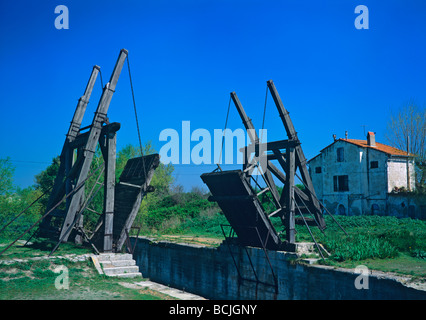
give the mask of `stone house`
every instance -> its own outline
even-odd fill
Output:
[[[367,140],[346,139],[338,139],[334,138],[334,142],[322,149],[318,155],[308,161],[310,173],[317,196],[331,213],[345,215],[361,215],[366,214],[393,215],[401,217],[425,218],[425,201],[419,201],[407,191],[413,191],[415,187],[414,157],[407,152],[375,141],[375,136],[374,132],[368,132]]]

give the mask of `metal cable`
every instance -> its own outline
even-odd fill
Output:
[[[229,99],[228,105],[226,118],[224,130],[223,131],[222,140],[220,153],[218,161],[218,164],[221,163],[222,157],[222,153],[224,144],[225,134],[227,128],[227,124],[228,122],[230,109],[231,101],[231,96]]]
[[[129,60],[129,56],[127,56],[127,61],[129,77],[132,95],[133,103],[134,110],[136,123],[138,136],[140,149],[141,154],[142,158],[143,167],[145,179],[146,179],[146,170],[144,157],[142,145],[140,132],[136,105],[134,92],[131,74],[130,64]]]

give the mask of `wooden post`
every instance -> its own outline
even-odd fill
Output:
[[[284,191],[286,195],[285,201],[286,207],[285,217],[286,235],[286,239],[290,245],[295,243],[295,215],[294,192],[294,187],[295,165],[295,152],[294,148],[286,148],[286,165],[287,163],[286,178],[287,182],[286,182]]]
[[[105,160],[106,166],[104,184],[104,248],[103,252],[112,252],[113,238],[113,224],[114,210],[115,184],[116,154],[116,132],[106,132],[106,143],[107,157]]]

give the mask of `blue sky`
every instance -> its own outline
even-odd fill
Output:
[[[2,124],[0,139],[0,159],[9,156],[16,167],[15,184],[25,187],[34,183],[34,175],[42,171],[61,150],[78,98],[82,95],[93,65],[101,66],[104,83],[108,80],[121,48],[128,50],[143,143],[151,140],[158,151],[164,143],[158,140],[162,129],[172,128],[180,132],[182,121],[191,121],[191,129],[223,129],[230,92],[235,90],[257,129],[261,128],[267,79],[273,80],[298,132],[306,157],[311,158],[332,141],[333,133],[342,138],[347,130],[350,138],[364,139],[364,130],[375,131],[379,142],[386,142],[384,136],[389,113],[413,98],[420,105],[426,104],[426,3],[422,1],[283,1],[246,0],[118,1],[2,1],[0,5],[0,105]],[[122,127],[118,134],[118,149],[129,143],[137,145],[138,141],[127,68],[123,69],[108,112],[110,120],[122,123]],[[199,175],[212,170],[214,166],[179,165],[175,171],[177,182],[188,188],[193,185],[203,185]],[[286,139],[285,133],[270,95],[267,106],[265,127],[268,131],[268,140]],[[355,7],[362,4],[369,8],[369,30],[359,30],[354,27]],[[66,5],[69,10],[69,30],[56,30],[54,23],[57,16],[54,12],[56,5]],[[98,79],[82,125],[90,124],[101,93],[101,86]],[[242,128],[241,119],[232,107],[228,125],[230,129]]]

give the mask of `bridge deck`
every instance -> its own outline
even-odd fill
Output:
[[[201,178],[208,187],[212,194],[211,200],[216,201],[227,219],[237,235],[239,243],[244,246],[265,247],[269,249],[278,250],[282,244],[280,239],[268,216],[265,212],[255,192],[251,186],[246,180],[241,170],[226,171],[201,174]]]
[[[140,206],[142,200],[145,195],[155,169],[159,164],[159,154],[153,154],[142,157],[135,158],[128,160],[124,169],[120,176],[119,182],[115,186],[114,212],[113,225],[113,243],[120,247],[123,242],[123,237],[126,235],[124,230],[130,229],[133,223]],[[96,246],[102,248],[104,228],[99,228],[92,239]],[[101,216],[98,223],[102,223],[103,216]]]

